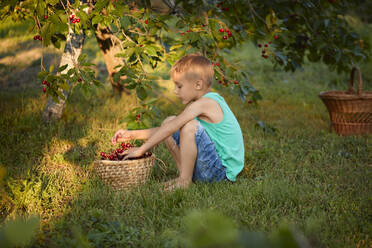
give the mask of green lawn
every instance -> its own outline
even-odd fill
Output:
[[[41,84],[36,79],[40,61],[36,55],[34,63],[16,64],[0,64],[1,85],[0,96],[0,167],[6,170],[1,190],[0,214],[2,225],[19,215],[39,215],[41,224],[30,245],[34,247],[180,247],[176,244],[195,246],[202,243],[202,234],[217,239],[226,244],[240,234],[250,240],[266,235],[273,240],[285,236],[285,228],[292,228],[292,233],[303,234],[313,247],[372,247],[372,136],[356,137],[340,137],[333,132],[329,132],[329,117],[325,107],[317,96],[319,92],[332,89],[346,89],[349,75],[332,72],[323,64],[307,64],[302,71],[291,73],[272,68],[270,62],[260,58],[260,50],[246,44],[225,57],[230,60],[240,58],[250,76],[252,84],[261,92],[263,99],[258,105],[243,103],[226,88],[215,87],[217,91],[224,96],[240,123],[245,141],[245,166],[236,183],[194,184],[189,189],[166,193],[161,192],[161,183],[176,176],[176,168],[163,144],[152,151],[169,166],[165,174],[156,163],[148,183],[131,191],[118,192],[102,184],[92,169],[92,162],[98,158],[99,152],[111,149],[109,141],[116,129],[123,125],[118,122],[137,103],[134,96],[113,97],[109,84],[86,97],[79,91],[73,91],[62,119],[53,125],[42,124],[41,115],[47,100],[41,90]],[[179,113],[183,108],[172,94],[172,83],[166,80],[159,80],[158,84],[164,86],[161,92],[163,116]],[[103,62],[93,38],[89,38],[85,51],[96,64]],[[372,76],[368,63],[360,65],[366,89],[372,90]],[[17,34],[6,42],[33,44],[32,35],[23,41]],[[274,133],[257,128],[256,119],[277,129]],[[22,50],[16,45],[14,49],[0,50],[0,59]],[[58,63],[59,52],[50,48],[49,53],[50,63]],[[2,26],[2,34],[7,34],[8,26]],[[161,122],[160,118],[152,123],[156,126]],[[30,45],[28,49],[35,49],[36,45]],[[102,73],[101,78],[105,80],[106,74]],[[0,42],[4,45],[5,36]],[[252,231],[260,232],[253,235]]]

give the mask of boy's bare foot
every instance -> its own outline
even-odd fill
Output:
[[[191,183],[191,182],[178,178],[176,178],[171,180],[170,180],[164,183],[163,186],[163,190],[166,191],[172,191],[176,189],[184,189],[188,188]]]

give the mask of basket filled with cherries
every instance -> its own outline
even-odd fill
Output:
[[[125,158],[125,151],[133,147],[132,144],[123,142],[119,144],[119,147],[107,153],[103,152],[100,153],[100,159],[94,162],[94,168],[101,180],[116,189],[126,189],[146,182],[149,177],[151,169],[154,164],[154,156],[151,152],[147,152],[140,157],[132,158]]]

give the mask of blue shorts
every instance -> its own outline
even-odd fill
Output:
[[[226,176],[226,170],[221,161],[218,155],[214,144],[211,140],[203,126],[199,122],[195,136],[195,140],[197,148],[197,155],[193,172],[193,176],[192,181],[211,182],[216,182],[221,181],[228,180]],[[173,138],[178,146],[180,139],[179,130],[173,134]]]

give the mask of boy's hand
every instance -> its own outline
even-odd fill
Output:
[[[118,142],[123,142],[128,141],[133,139],[131,132],[132,131],[120,129],[114,135],[111,140],[112,144],[114,145]]]
[[[134,147],[132,148],[131,148],[123,152],[121,155],[124,155],[124,160],[130,158],[134,158],[142,156],[145,152],[141,147]]]

